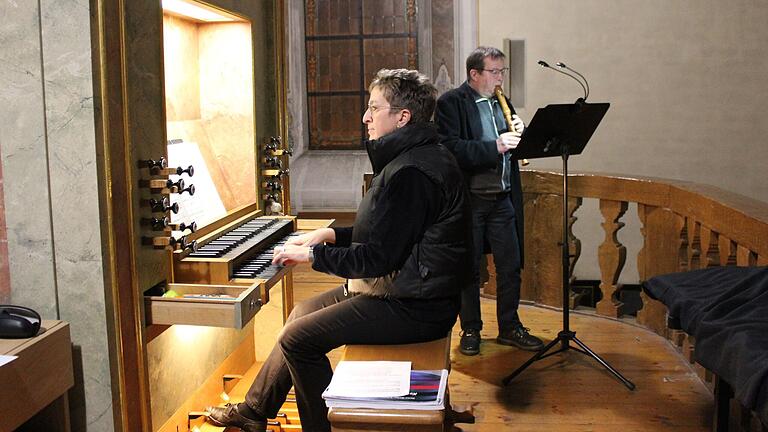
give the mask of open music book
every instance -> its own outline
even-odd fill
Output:
[[[410,362],[349,362],[341,361],[337,367],[330,385],[323,394],[327,406],[339,408],[355,408],[425,410],[439,410],[444,408],[444,400],[448,374],[448,370],[410,370]]]

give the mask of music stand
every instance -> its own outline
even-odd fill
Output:
[[[636,386],[576,337],[576,333],[569,328],[569,307],[570,287],[569,274],[568,213],[568,157],[581,153],[609,108],[609,103],[587,103],[580,100],[573,104],[554,104],[538,109],[522,136],[519,144],[512,154],[517,159],[530,159],[561,156],[563,165],[563,193],[562,274],[563,306],[563,327],[555,339],[548,344],[522,365],[502,380],[504,386],[534,362],[570,349],[580,352],[593,358],[631,390]],[[562,344],[558,350],[547,354],[558,342]],[[571,346],[571,340],[579,347]]]

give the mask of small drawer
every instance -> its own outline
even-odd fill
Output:
[[[176,292],[181,297],[145,296],[146,325],[154,324],[169,325],[178,324],[238,328],[243,328],[260,309],[263,284],[258,282],[248,286],[220,285],[186,284],[170,283],[167,288]]]

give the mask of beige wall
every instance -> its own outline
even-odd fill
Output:
[[[739,0],[726,2],[711,0],[646,0],[641,2],[624,0],[543,0],[534,2],[517,0],[482,0],[479,4],[479,43],[500,46],[502,38],[525,39],[527,52],[526,65],[528,107],[520,111],[528,121],[537,107],[552,103],[573,101],[582,92],[577,84],[566,77],[537,66],[537,59],[544,59],[553,64],[559,60],[577,69],[589,79],[592,92],[591,101],[609,101],[611,108],[585,153],[571,161],[570,168],[673,178],[711,184],[768,202],[768,183],[765,178],[768,156],[768,122],[763,120],[768,110],[765,101],[768,96],[768,27],[768,3]],[[533,162],[532,167],[560,167],[560,160]]]
[[[517,111],[528,122],[538,107],[553,103],[571,102],[581,95],[581,89],[575,81],[536,65],[539,58],[550,62],[562,61],[586,75],[591,86],[590,102],[607,101],[612,106],[583,155],[569,159],[569,169],[664,177],[710,184],[768,202],[768,185],[764,174],[768,165],[768,122],[763,120],[768,111],[765,101],[768,96],[768,27],[768,3],[739,0],[726,2],[711,0],[646,0],[641,2],[625,0],[538,0],[483,0],[478,2],[479,42],[500,47],[503,38],[526,40],[526,106]],[[587,200],[578,212],[574,232],[582,241],[582,256],[575,270],[577,277],[585,279],[599,278],[595,249],[604,238],[597,202]],[[637,284],[635,255],[643,243],[634,204],[623,219],[628,225],[619,232],[619,239],[628,247],[627,264],[620,281]],[[563,164],[559,159],[532,161],[530,168],[559,168]]]

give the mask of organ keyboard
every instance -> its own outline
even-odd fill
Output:
[[[277,276],[285,267],[272,264],[272,260],[274,255],[274,248],[285,244],[290,238],[298,235],[298,233],[291,233],[281,239],[270,245],[268,249],[257,255],[247,259],[233,269],[233,281],[236,283],[243,283],[242,279],[253,279],[258,278],[271,280]]]
[[[175,251],[174,256],[174,282],[205,284],[223,284],[250,285],[257,279],[264,279],[266,288],[272,287],[289,269],[271,265],[271,259],[275,245],[284,243],[296,230],[296,221],[294,217],[276,216],[262,216],[252,213],[198,239],[197,251]]]

